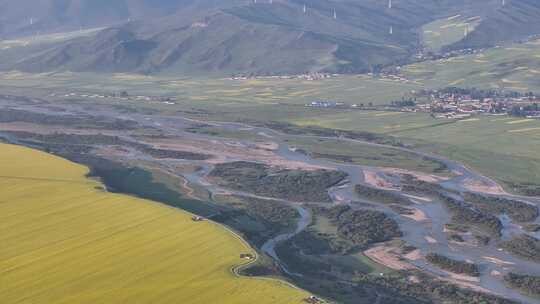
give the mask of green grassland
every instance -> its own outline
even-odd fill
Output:
[[[522,44],[513,44],[485,50],[481,53],[413,64],[404,67],[400,70],[406,78],[419,82],[430,88],[438,88],[450,86],[469,87],[475,87],[489,89],[500,89],[523,92],[540,90],[540,39]]]
[[[293,136],[284,136],[290,146],[304,151],[312,157],[338,162],[355,164],[369,166],[373,166],[397,168],[416,171],[441,174],[448,173],[438,162],[421,157],[416,154],[395,149],[382,147],[370,146],[359,142],[345,141],[338,139],[327,139],[301,138]],[[211,126],[207,127],[192,128],[190,131],[195,133],[240,140],[250,140],[256,142],[267,142],[270,138],[244,130],[236,130],[234,131]],[[311,126],[310,121],[306,120],[307,126]],[[378,113],[386,113],[384,112],[375,112]]]
[[[515,118],[508,118],[479,117],[477,121],[473,119],[442,126],[435,126],[398,133],[396,135],[405,138],[411,138],[419,141],[422,149],[439,153],[455,160],[463,162],[475,169],[502,182],[511,188],[511,183],[528,184],[537,184],[540,179],[540,156],[537,152],[540,148],[540,121]]]
[[[1,202],[0,207],[0,238],[2,242],[0,249],[0,297],[3,303],[241,303],[301,303],[307,294],[280,281],[239,277],[232,269],[247,262],[239,257],[240,253],[256,254],[247,244],[234,234],[211,222],[192,222],[188,213],[144,200],[123,195],[106,193],[100,183],[86,178],[89,169],[50,155],[18,146],[0,145],[0,165],[2,172],[0,179]]]
[[[327,128],[347,130],[365,131],[386,134],[391,134],[398,131],[408,130],[412,130],[420,128],[430,127],[436,125],[449,123],[449,121],[432,119],[428,114],[399,112],[371,111],[339,111],[334,112],[328,111],[316,119],[311,118],[309,119],[299,118],[292,121],[295,124],[303,126],[317,126]]]
[[[377,79],[367,76],[359,75],[348,75],[316,81],[310,81],[302,79],[288,79],[268,78],[244,80],[232,80],[224,78],[173,78],[128,74],[103,75],[90,73],[52,73],[32,74],[13,71],[0,73],[0,77],[3,86],[10,87],[41,89],[64,92],[70,90],[85,92],[110,93],[126,90],[132,95],[176,96],[181,103],[203,108],[210,108],[218,106],[224,109],[232,109],[271,106],[276,104],[301,105],[320,99],[327,99],[348,104],[363,103],[384,104],[394,99],[399,99],[403,94],[419,88],[418,85],[385,79]]]
[[[398,168],[429,173],[447,173],[443,164],[424,158],[413,153],[410,153],[390,148],[374,147],[359,143],[343,141],[338,139],[327,139],[323,140],[311,139],[295,139],[291,141],[296,147],[308,151],[313,157],[327,159],[333,161],[344,162],[362,165],[381,167],[385,167]]]
[[[452,44],[464,38],[465,34],[472,30],[480,23],[481,19],[480,17],[474,17],[468,18],[461,15],[456,15],[454,16],[437,20],[424,25],[421,29],[422,39],[425,46],[429,50],[437,52],[440,51],[444,47]]]
[[[4,50],[3,51],[18,47],[35,46],[40,46],[45,45],[56,42],[60,42],[79,37],[89,36],[94,34],[104,28],[93,28],[90,29],[68,32],[48,34],[42,35],[28,36],[15,39],[5,40],[0,40],[0,50]]]
[[[84,94],[93,93],[99,94],[116,93],[126,90],[130,95],[159,96],[176,96],[177,100],[175,106],[157,102],[115,100],[98,98],[88,99],[77,97],[53,97],[60,101],[110,105],[141,112],[144,108],[165,113],[174,113],[179,112],[206,120],[235,121],[253,120],[264,121],[292,121],[302,118],[310,121],[315,117],[324,116],[334,113],[343,113],[343,110],[331,109],[307,108],[305,104],[317,100],[331,100],[349,105],[364,103],[378,105],[386,104],[420,88],[417,84],[400,82],[387,79],[379,79],[363,75],[343,75],[338,77],[316,81],[309,81],[301,79],[257,79],[236,81],[222,78],[171,78],[126,74],[103,75],[87,73],[55,73],[33,74],[17,72],[0,73],[0,81],[7,91],[15,95],[26,95],[36,91],[38,96],[53,93],[57,95],[72,93]]]
[[[540,151],[539,131],[540,121],[502,121],[506,118],[485,117],[457,122],[433,119],[428,114],[372,111],[364,111],[352,108],[334,109],[308,108],[303,104],[320,99],[329,99],[349,105],[363,103],[381,105],[423,88],[439,88],[449,86],[492,88],[522,91],[540,91],[540,40],[485,50],[482,53],[404,66],[400,72],[411,81],[406,83],[387,79],[378,79],[364,75],[358,76],[350,75],[315,81],[270,78],[234,81],[229,79],[195,78],[172,78],[125,74],[103,75],[83,73],[29,74],[14,72],[0,73],[0,80],[6,92],[24,95],[35,92],[36,96],[53,93],[60,95],[71,92],[88,93],[108,93],[126,90],[132,95],[176,96],[178,100],[173,106],[158,102],[53,97],[61,102],[76,102],[109,105],[140,111],[147,109],[173,115],[178,113],[203,120],[240,121],[279,121],[304,126],[317,126],[336,129],[374,132],[398,137],[403,141],[462,162],[485,174],[504,182],[509,186],[514,183],[537,183],[540,166],[536,151]],[[348,156],[353,149],[368,153],[357,159],[359,163],[371,154],[360,148],[341,145]],[[243,138],[245,134],[231,135],[218,131],[216,135]],[[320,150],[325,146],[310,145]],[[376,165],[380,163],[367,162]]]
[[[495,178],[509,186],[513,183],[530,184],[537,184],[540,177],[540,155],[536,152],[540,150],[540,121],[536,120],[504,117],[484,116],[459,121],[434,119],[426,114],[388,112],[386,116],[379,116],[375,113],[360,112],[356,115],[350,114],[338,114],[320,118],[312,123],[319,126],[339,129],[368,131],[395,136],[407,143],[413,144],[418,148],[426,151],[438,153],[451,159],[460,161],[484,174]],[[309,124],[309,121],[300,120],[300,124]]]

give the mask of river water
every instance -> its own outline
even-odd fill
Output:
[[[377,174],[385,174],[380,168],[350,164],[346,164],[312,158],[296,151],[286,142],[289,138],[319,139],[330,139],[326,137],[284,134],[274,130],[237,123],[227,123],[215,122],[214,126],[233,131],[251,132],[255,135],[263,134],[270,140],[280,144],[276,154],[288,160],[300,161],[309,164],[339,170],[348,174],[348,183],[329,190],[329,194],[335,199],[335,203],[348,204],[355,208],[359,208],[361,203],[368,203],[385,212],[396,220],[404,234],[403,239],[407,243],[420,249],[423,254],[434,252],[457,259],[470,261],[479,265],[482,274],[477,285],[493,293],[526,303],[536,304],[540,301],[522,295],[506,287],[499,276],[493,276],[492,272],[506,273],[510,271],[540,276],[540,265],[517,258],[494,245],[477,247],[448,241],[444,228],[452,217],[443,205],[435,201],[423,201],[414,207],[425,213],[429,221],[420,223],[397,214],[385,205],[363,201],[354,194],[355,184],[365,184],[364,171],[368,170]],[[439,185],[451,190],[465,191],[464,182],[468,180],[480,181],[488,185],[496,185],[496,182],[469,169],[463,165],[440,156],[407,148],[387,146],[351,139],[339,138],[344,141],[350,141],[372,146],[377,146],[409,152],[444,163],[456,175]],[[144,125],[160,129],[172,135],[194,138],[212,138],[209,136],[187,132],[186,128],[202,122],[180,117],[171,118],[153,115],[149,116],[135,114],[129,117]],[[312,221],[311,213],[299,203],[285,202],[295,208],[301,216],[294,232],[285,233],[267,241],[262,247],[263,251],[279,263],[288,274],[297,275],[288,271],[275,252],[276,245],[293,237],[308,227]],[[230,189],[222,189],[206,182],[205,177],[212,168],[206,164],[202,164],[202,170],[184,176],[189,182],[200,185],[213,194],[225,191],[231,193]],[[500,221],[504,224],[503,239],[524,231],[506,216],[502,216]],[[419,259],[413,263],[420,268],[438,275],[445,276],[441,271]],[[524,200],[531,204],[540,205],[540,198],[506,195],[499,195],[503,197]],[[102,111],[99,115],[119,117],[117,113]],[[251,195],[246,193],[236,193],[240,195]],[[495,263],[498,259],[505,263]],[[540,238],[540,232],[535,235]],[[12,141],[17,139],[7,138]]]
[[[477,285],[493,293],[525,303],[538,304],[539,300],[528,297],[508,288],[504,285],[500,276],[493,275],[496,271],[503,274],[510,271],[535,275],[540,275],[540,265],[535,263],[517,258],[494,245],[480,247],[448,241],[444,228],[446,224],[451,222],[451,216],[446,208],[440,203],[427,198],[413,207],[421,210],[429,218],[428,222],[422,223],[400,216],[386,206],[373,202],[367,202],[357,197],[354,192],[354,184],[365,184],[364,175],[364,169],[379,174],[385,174],[380,168],[350,164],[337,163],[330,161],[318,159],[314,159],[307,155],[296,151],[285,141],[291,137],[304,138],[320,138],[315,136],[288,135],[265,128],[247,126],[243,124],[227,123],[217,123],[219,127],[233,131],[238,130],[254,132],[253,134],[263,134],[271,140],[280,144],[276,154],[288,160],[300,161],[309,164],[339,170],[348,174],[348,183],[328,190],[331,197],[340,199],[337,203],[346,203],[356,208],[365,206],[357,203],[368,203],[392,216],[398,223],[404,234],[402,239],[409,244],[418,248],[424,255],[433,252],[439,253],[455,259],[473,262],[479,265],[482,274]],[[406,148],[383,146],[387,148],[401,150],[436,160],[445,164],[449,170],[457,173],[451,178],[439,184],[450,190],[465,191],[464,182],[474,180],[489,185],[496,185],[496,182],[469,169],[463,165],[439,156]],[[264,252],[281,264],[285,271],[292,275],[299,275],[290,273],[280,261],[274,247],[279,243],[291,238],[308,227],[311,221],[311,216],[308,211],[299,204],[291,204],[301,215],[296,231],[278,236],[266,242],[262,248]],[[506,216],[501,216],[501,221],[504,226],[502,238],[506,239],[523,231]],[[448,274],[422,260],[411,262],[423,270],[441,276],[448,276]],[[508,195],[499,195],[503,197],[524,200],[532,204],[539,205],[539,198]],[[341,139],[376,146],[382,145],[347,139]],[[502,264],[494,261],[505,261]]]

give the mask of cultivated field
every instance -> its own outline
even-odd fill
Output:
[[[536,92],[540,89],[539,77],[540,73],[540,39],[521,44],[512,44],[486,50],[477,54],[467,55],[434,61],[429,61],[405,66],[401,71],[405,77],[423,84],[430,88],[438,88],[450,86],[465,87],[474,87],[486,89],[500,89],[523,92],[531,91]]]
[[[327,128],[382,133],[398,137],[408,143],[415,144],[425,150],[436,152],[465,163],[477,170],[509,185],[516,183],[536,183],[540,167],[538,159],[540,123],[536,121],[503,122],[496,117],[482,117],[460,122],[434,119],[423,113],[408,113],[363,111],[352,108],[313,108],[303,106],[308,102],[323,99],[351,104],[380,105],[399,99],[412,91],[424,88],[435,89],[450,86],[488,88],[540,92],[540,40],[519,44],[513,44],[487,50],[482,53],[403,66],[401,72],[408,82],[388,79],[378,79],[364,75],[344,76],[316,81],[296,79],[271,79],[239,80],[203,78],[174,78],[119,74],[108,76],[76,73],[28,74],[14,72],[0,73],[0,80],[9,93],[26,96],[30,91],[38,97],[52,93],[59,94],[51,99],[72,103],[115,105],[135,112],[147,109],[173,115],[177,113],[206,121],[210,120],[259,122],[278,121],[304,126],[316,125]],[[97,98],[90,99],[71,97],[63,98],[61,94],[76,92],[110,93],[126,90],[132,95],[177,96],[176,105],[157,102],[109,100]],[[475,20],[456,17],[428,26],[461,29],[461,22],[474,23]],[[336,146],[334,150],[343,148],[342,153],[331,153],[354,156],[346,146]],[[243,134],[226,134],[227,137],[243,138]]]
[[[299,79],[283,79],[271,78],[240,80],[233,80],[225,78],[191,77],[187,78],[125,74],[102,75],[89,73],[70,73],[72,72],[32,74],[13,71],[11,72],[0,72],[0,79],[4,87],[16,87],[30,89],[42,89],[54,92],[69,92],[73,91],[103,93],[111,93],[126,90],[132,95],[176,96],[181,104],[193,106],[213,108],[217,106],[233,110],[245,107],[257,107],[272,106],[278,104],[301,105],[317,100],[331,100],[348,104],[361,103],[385,104],[392,100],[399,99],[406,93],[419,88],[417,84],[388,79],[378,79],[363,75],[342,75],[338,77],[314,81]],[[166,108],[175,108],[173,105]]]
[[[209,222],[193,222],[187,213],[155,203],[123,195],[112,194],[103,190],[101,183],[85,178],[86,168],[38,151],[11,145],[0,145],[0,243],[0,302],[7,304],[18,303],[300,303],[307,294],[280,281],[237,277],[231,269],[247,262],[239,257],[240,253],[255,253],[243,241],[217,224]]]
[[[314,125],[331,128],[360,131],[367,131],[395,136],[407,143],[413,144],[422,150],[434,152],[464,163],[473,168],[508,185],[515,183],[520,184],[536,184],[540,177],[540,157],[536,151],[540,151],[540,120],[505,117],[481,116],[476,118],[460,121],[433,119],[428,114],[414,113],[382,112],[358,112],[356,113],[337,113],[320,117],[316,120],[308,120],[302,119],[292,122],[304,125]]]
[[[440,51],[443,47],[451,44],[463,39],[466,33],[473,31],[476,26],[480,23],[481,19],[480,17],[474,17],[468,18],[461,15],[456,15],[450,17],[434,21],[427,24],[422,27],[422,38],[424,43],[427,48],[433,51]]]

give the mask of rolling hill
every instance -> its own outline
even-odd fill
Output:
[[[34,35],[39,32],[43,34],[77,30],[81,28],[91,28],[117,25],[132,20],[145,21],[173,14],[179,11],[190,12],[207,10],[216,7],[224,7],[238,4],[246,1],[236,0],[220,1],[225,3],[218,1],[178,0],[20,0],[16,1],[8,0],[0,0],[0,38],[6,38],[10,39],[23,36]]]
[[[534,0],[507,0],[505,6],[494,6],[495,9],[488,10],[488,14],[484,13],[483,20],[465,38],[448,46],[447,49],[451,50],[469,48],[484,48],[493,47],[502,43],[521,40],[533,35],[540,35],[540,1]]]
[[[470,87],[525,92],[538,92],[540,88],[540,46],[540,38],[524,43],[509,44],[502,47],[488,49],[480,53],[460,56],[451,58],[424,62],[403,66],[400,71],[404,77],[431,88],[439,88],[451,86]]]
[[[385,1],[319,0],[310,1],[305,8],[303,0],[275,0],[271,2],[196,0],[173,1],[159,0],[151,8],[148,0],[122,0],[110,1],[108,13],[98,17],[91,14],[104,6],[100,1],[64,0],[67,4],[56,10],[56,16],[75,7],[79,9],[62,23],[60,17],[48,21],[50,31],[71,27],[85,19],[86,24],[107,27],[94,35],[86,35],[59,41],[4,48],[0,53],[0,69],[30,72],[45,72],[52,71],[129,72],[172,75],[185,74],[291,74],[310,72],[360,73],[375,70],[382,66],[409,62],[421,46],[421,28],[426,24],[456,15],[479,18],[479,25],[464,39],[455,38],[440,48],[481,47],[540,33],[540,28],[524,26],[529,22],[537,22],[535,12],[540,9],[540,4],[530,0],[512,0],[502,7],[499,0],[419,1],[394,0],[390,9]],[[24,28],[16,33],[26,33]],[[84,4],[91,7],[83,9]]]

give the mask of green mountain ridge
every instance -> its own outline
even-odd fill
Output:
[[[498,0],[479,0],[395,1],[391,9],[384,2],[371,0],[361,2],[349,0],[311,0],[304,11],[304,0],[277,0],[255,4],[249,1],[184,0],[174,5],[169,1],[159,0],[157,5],[173,5],[168,14],[157,14],[158,17],[126,22],[106,28],[96,34],[52,43],[42,43],[38,46],[12,48],[0,51],[0,69],[30,72],[73,71],[115,73],[126,72],[149,74],[221,74],[251,73],[260,75],[295,74],[308,72],[361,73],[376,70],[383,66],[395,64],[400,65],[410,62],[421,46],[420,28],[426,23],[458,14],[469,16],[483,16],[480,25],[464,39],[446,47],[450,49],[487,46],[540,33],[540,28],[523,26],[527,23],[536,23],[535,10],[540,11],[540,4],[530,0],[513,0],[503,7]],[[145,0],[116,0],[125,4],[116,4],[117,12],[123,12],[121,8],[144,7]],[[492,29],[499,24],[507,26],[503,21],[513,22],[516,26],[510,30]]]
[[[527,38],[528,36],[540,34],[540,1],[534,0],[516,0],[512,1],[507,1],[505,6],[500,6],[489,13],[474,31],[462,40],[448,46],[446,50],[452,50],[468,48],[486,48],[493,47],[505,42],[514,41]]]

